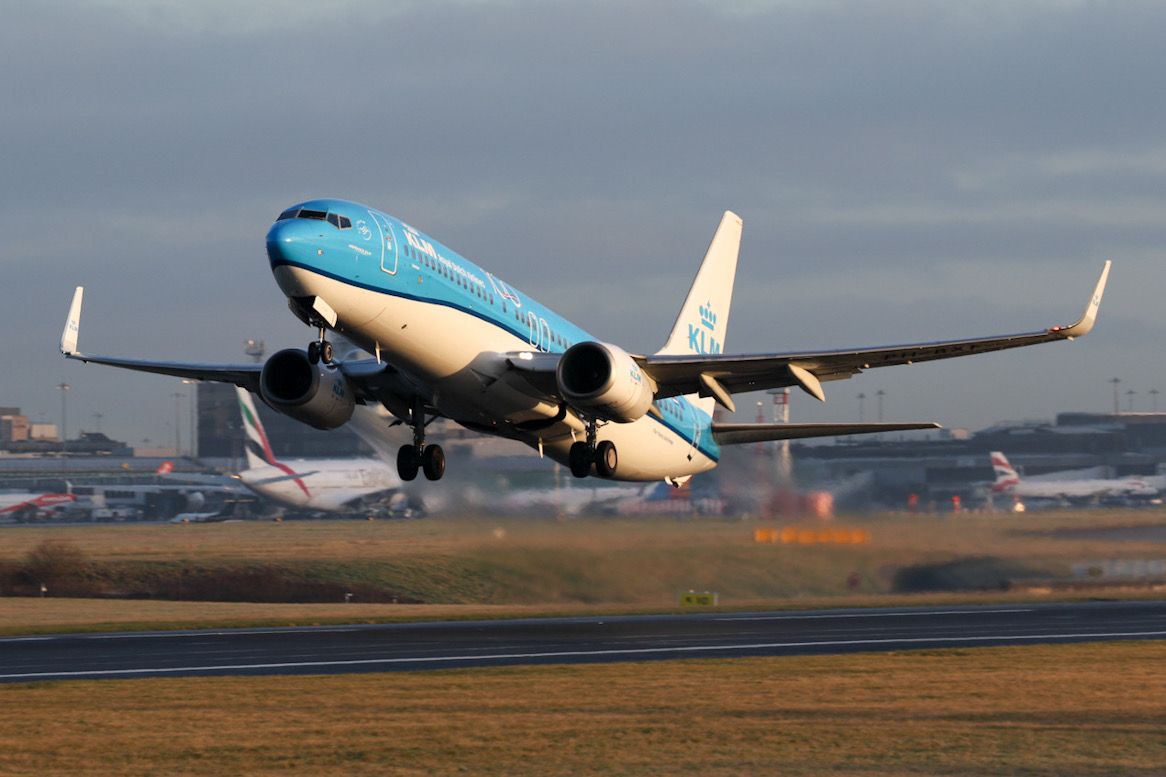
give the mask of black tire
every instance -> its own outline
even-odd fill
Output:
[[[608,440],[605,440],[598,443],[596,447],[595,458],[595,466],[597,474],[602,477],[612,477],[615,473],[618,463],[618,455],[614,443]]]
[[[319,347],[320,359],[324,364],[332,364],[334,352],[332,343],[328,341],[323,341]]]
[[[591,452],[587,444],[581,441],[576,441],[569,450],[569,467],[572,475],[578,478],[586,478],[591,472],[592,457]]]
[[[446,463],[445,455],[440,445],[433,444],[425,447],[421,457],[422,468],[427,479],[431,481],[436,481],[441,479],[445,471]]]
[[[320,360],[321,356],[319,342],[313,341],[308,344],[307,351],[308,360],[310,364],[317,364]]]
[[[411,481],[416,478],[421,464],[420,458],[416,446],[410,445],[404,445],[399,449],[397,457],[397,467],[399,476],[402,481]]]

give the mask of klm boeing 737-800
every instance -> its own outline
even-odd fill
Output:
[[[292,206],[280,214],[265,239],[270,267],[294,314],[319,333],[305,349],[286,349],[257,364],[200,364],[118,358],[80,353],[77,347],[83,288],[76,290],[62,336],[61,351],[69,358],[179,377],[232,383],[259,395],[271,408],[323,430],[347,423],[357,403],[379,403],[413,431],[413,442],[399,449],[397,464],[401,479],[412,480],[421,471],[433,481],[444,474],[445,458],[440,446],[426,443],[426,426],[437,417],[447,417],[469,429],[521,441],[569,467],[574,475],[636,481],[664,479],[675,485],[716,466],[724,444],[937,427],[931,423],[847,424],[747,424],[714,422],[714,405],[734,411],[733,393],[796,386],[824,401],[823,382],[848,378],[867,369],[968,355],[1082,336],[1092,329],[1110,266],[1107,261],[1083,315],[1077,323],[1020,334],[889,347],[745,355],[723,354],[742,227],[739,216],[725,212],[665,345],[653,355],[638,355],[602,341],[408,224],[372,208],[348,201],[321,198]],[[334,360],[328,330],[342,334],[372,355],[368,359]]]

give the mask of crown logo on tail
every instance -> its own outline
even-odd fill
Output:
[[[713,310],[711,302],[698,306],[698,310],[702,325],[709,330],[715,330],[717,318],[717,314]]]

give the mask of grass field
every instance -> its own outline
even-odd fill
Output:
[[[1166,772],[1166,648],[1160,642],[936,651],[825,657],[687,661],[568,667],[537,667],[328,677],[172,679],[0,686],[0,773],[7,775],[162,774],[620,775],[663,774],[903,775],[907,774],[1148,775]]]
[[[908,774],[1139,775],[1166,774],[1166,645],[1160,642],[561,667],[537,667],[324,677],[154,679],[0,685],[0,775],[110,774],[479,774],[904,775]],[[309,580],[398,592],[419,603],[276,603],[59,598],[54,581],[47,598],[0,597],[0,631],[8,634],[67,630],[233,626],[674,610],[679,590],[717,590],[725,607],[797,607],[1023,599],[1049,595],[1075,562],[1109,558],[1163,558],[1163,543],[1064,537],[1063,529],[1161,525],[1157,512],[1113,512],[946,519],[894,516],[836,521],[870,531],[869,545],[772,545],[753,542],[754,523],[675,519],[540,521],[473,518],[399,522],[318,522],[26,527],[0,531],[0,567],[22,575],[46,543],[63,543],[89,583],[109,585],[220,574],[261,581],[264,569],[286,581]],[[1032,584],[1026,590],[914,594],[894,593],[905,569],[970,563],[988,583],[997,572]],[[1127,595],[1154,595],[1143,586]]]
[[[724,607],[902,603],[916,600],[920,592],[900,589],[905,570],[957,564],[973,569],[964,588],[994,589],[992,599],[1003,598],[1002,585],[1064,581],[1075,562],[1107,558],[1163,558],[1163,543],[1058,537],[1065,528],[1161,525],[1164,516],[1149,510],[950,518],[894,516],[835,521],[837,525],[860,526],[872,535],[868,545],[779,545],[754,542],[755,523],[705,519],[570,520],[503,520],[485,517],[404,522],[255,522],[194,525],[142,524],[11,528],[0,531],[0,567],[34,586],[29,560],[46,541],[68,547],[80,561],[59,579],[48,580],[48,598],[0,597],[0,629],[6,633],[86,627],[268,624],[512,614],[645,611],[675,608],[678,591],[717,591]],[[311,591],[317,604],[184,601],[193,598],[247,599],[250,594],[280,596],[292,603],[298,591]],[[155,596],[146,600],[76,600],[55,598],[75,585],[84,591]],[[930,592],[927,601],[950,600],[951,594]],[[343,604],[343,592],[357,592],[351,604]],[[392,597],[415,604],[393,606]]]

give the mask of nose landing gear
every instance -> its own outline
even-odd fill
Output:
[[[318,339],[309,343],[307,349],[308,359],[311,364],[316,364],[322,361],[326,364],[330,364],[333,359],[333,345],[325,339],[326,335],[326,331],[324,327],[320,325]]]

